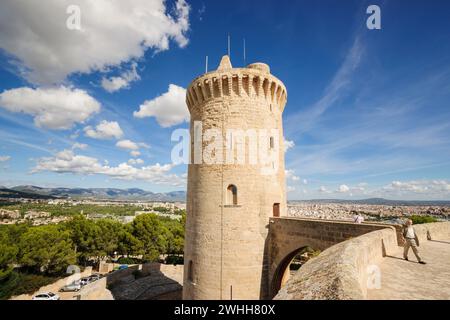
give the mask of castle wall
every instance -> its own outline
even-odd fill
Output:
[[[269,291],[269,297],[273,297],[278,291],[284,272],[288,265],[299,249],[308,246],[316,250],[322,251],[350,239],[358,239],[358,237],[372,232],[378,230],[389,228],[395,230],[392,226],[379,223],[367,223],[357,224],[352,222],[329,220],[320,220],[296,218],[285,218],[270,218],[270,225],[269,250],[269,259],[270,263],[268,275]],[[324,272],[329,267],[323,267]],[[325,251],[318,256],[323,256]]]
[[[297,244],[301,246],[301,241],[312,243],[306,239],[310,238],[316,241],[316,245],[320,245],[320,237],[317,231],[321,229],[324,236],[324,241],[341,240],[339,233],[348,235],[348,239],[330,247],[324,251],[317,257],[304,264],[278,293],[274,298],[278,300],[330,300],[356,299],[360,300],[368,298],[368,284],[373,285],[377,280],[377,272],[381,277],[377,281],[387,281],[386,269],[383,269],[382,264],[385,257],[401,257],[402,249],[399,245],[399,234],[394,226],[384,225],[383,229],[372,231],[359,236],[349,237],[350,233],[369,230],[371,228],[383,227],[382,224],[374,225],[343,224],[327,221],[306,227],[302,224],[301,220],[297,223],[292,219],[279,219],[277,228],[271,229],[271,234],[275,234],[277,241],[272,243],[280,249],[284,246],[278,243],[294,242],[297,237]],[[421,245],[426,245],[428,240],[433,240],[437,243],[450,237],[450,221],[413,225]],[[418,284],[419,298],[423,288],[420,281],[423,277],[423,271],[416,275],[408,266],[400,266],[406,270],[401,277],[396,277],[395,282],[399,284],[409,282]],[[445,280],[442,284],[444,290],[438,290],[431,285],[433,292],[427,295],[426,289],[424,297],[428,297],[437,292],[445,297]],[[417,299],[417,295],[406,295],[406,299]],[[291,248],[284,251],[278,251],[279,255],[285,255]],[[292,230],[297,224],[297,231]],[[401,291],[401,287],[393,287]],[[389,290],[381,292],[389,294]],[[287,227],[282,231],[281,226]],[[438,268],[443,268],[442,263]],[[399,299],[397,294],[394,299]],[[328,232],[334,232],[335,236]]]

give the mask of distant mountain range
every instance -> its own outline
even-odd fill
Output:
[[[173,202],[177,201],[184,202],[186,199],[186,191],[178,191],[163,193],[156,193],[136,188],[127,189],[107,188],[46,188],[35,186],[25,185],[27,186],[19,186],[11,188],[0,187],[0,198],[20,198],[43,199],[69,198],[76,199],[114,200],[133,200],[156,201],[164,201]]]
[[[105,200],[151,201],[186,202],[186,191],[178,191],[163,193],[156,193],[136,188],[125,189],[111,188],[46,188],[35,186],[27,185],[25,186],[19,186],[11,188],[0,187],[0,198],[17,199],[17,198],[40,199],[52,199],[63,198],[82,199]],[[353,200],[329,199],[301,200],[290,200],[288,204],[293,204],[301,202],[318,203],[353,204],[381,205],[398,206],[406,205],[429,206],[450,206],[450,201],[441,201],[435,200],[427,201],[391,200],[380,198],[369,198],[371,199]]]

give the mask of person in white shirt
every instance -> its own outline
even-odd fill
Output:
[[[418,251],[417,247],[419,246],[419,241],[416,233],[412,225],[413,223],[411,219],[408,219],[405,224],[404,226],[403,233],[404,243],[405,243],[404,247],[404,251],[403,253],[404,259],[408,261],[408,256],[409,248],[411,247],[415,256],[420,264],[426,264],[421,258]]]
[[[354,222],[359,224],[363,222],[364,222],[364,218],[359,212],[358,214],[354,216]]]

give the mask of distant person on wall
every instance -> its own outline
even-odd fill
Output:
[[[354,216],[354,222],[359,224],[363,222],[364,222],[364,218],[359,212],[358,214]]]
[[[419,241],[416,233],[412,225],[413,223],[411,219],[408,219],[404,225],[403,234],[405,244],[404,247],[404,254],[403,252],[404,259],[408,261],[408,256],[409,248],[411,247],[417,259],[420,264],[426,264],[421,258],[418,251],[417,247],[419,246]]]

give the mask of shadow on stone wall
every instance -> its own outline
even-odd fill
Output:
[[[170,265],[163,265],[159,263],[148,263],[148,264],[132,266],[127,269],[115,271],[107,275],[107,287],[111,292],[115,300],[177,300],[182,298],[182,287],[181,283],[183,266],[181,265],[174,266]]]

